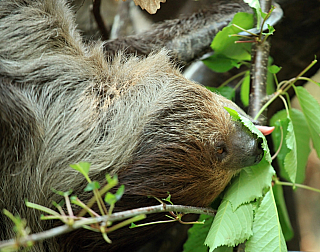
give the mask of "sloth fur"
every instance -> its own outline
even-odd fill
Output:
[[[11,1],[1,0],[0,5],[0,158],[1,165],[0,182],[0,209],[6,209],[25,218],[33,234],[48,229],[60,223],[39,220],[39,211],[25,207],[25,200],[53,208],[52,201],[59,202],[62,197],[52,192],[51,188],[63,191],[70,189],[85,203],[93,194],[83,192],[86,182],[82,175],[70,168],[70,164],[85,161],[91,163],[90,177],[103,183],[106,173],[118,174],[120,183],[125,185],[125,195],[117,205],[116,211],[157,204],[149,195],[162,198],[170,192],[173,203],[196,206],[208,206],[219,194],[239,169],[259,162],[262,154],[259,142],[239,124],[231,119],[224,107],[231,107],[242,113],[238,107],[228,100],[183,77],[179,71],[170,61],[167,51],[161,50],[146,57],[128,56],[120,52],[111,60],[105,57],[102,41],[86,46],[76,28],[73,14],[64,0],[19,0]],[[151,229],[158,230],[157,225],[147,229],[140,229],[138,235],[132,235],[134,231],[127,229],[119,230],[119,236],[114,232],[112,245],[106,244],[99,233],[80,231],[37,243],[30,251],[126,251],[122,246],[125,242],[134,244],[145,240]],[[5,240],[15,236],[12,222],[0,213],[0,239]]]

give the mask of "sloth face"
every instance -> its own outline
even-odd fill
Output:
[[[234,122],[223,107],[230,105],[240,113],[244,113],[236,105],[219,95],[212,93],[199,85],[189,81],[180,84],[178,79],[174,84],[174,88],[166,87],[165,100],[157,100],[157,105],[152,104],[153,110],[147,117],[146,121],[139,133],[139,141],[130,161],[120,172],[119,180],[128,185],[128,194],[149,195],[163,198],[169,191],[175,203],[199,206],[209,205],[225,187],[233,176],[242,168],[256,164],[262,159],[263,153],[261,146],[261,141],[238,122]]]

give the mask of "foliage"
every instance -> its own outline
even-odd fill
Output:
[[[320,115],[320,105],[305,88],[294,85],[297,80],[308,80],[301,76],[315,64],[316,59],[300,73],[296,78],[278,83],[276,75],[282,68],[271,64],[272,60],[270,57],[268,68],[267,90],[269,95],[268,100],[255,119],[277,98],[281,98],[285,105],[286,109],[278,112],[271,118],[270,123],[275,129],[272,134],[272,138],[280,170],[281,177],[291,182],[283,182],[278,179],[271,164],[272,159],[265,139],[250,121],[231,109],[226,108],[234,120],[240,121],[258,137],[263,139],[264,158],[258,165],[243,169],[224,192],[222,196],[222,201],[215,218],[205,219],[213,224],[209,228],[209,224],[201,228],[197,226],[193,227],[189,230],[189,238],[184,247],[184,252],[191,251],[232,251],[232,247],[245,242],[245,251],[287,251],[285,240],[290,240],[294,236],[287,211],[282,190],[282,185],[288,185],[294,187],[301,187],[320,192],[318,190],[298,184],[303,182],[305,174],[305,168],[310,150],[309,144],[311,140],[320,158],[320,117],[314,115]],[[212,43],[215,54],[204,61],[207,66],[217,72],[227,71],[234,67],[238,67],[243,64],[247,66],[250,59],[250,51],[251,43],[263,43],[265,40],[264,36],[270,36],[275,30],[269,26],[268,33],[263,33],[261,29],[259,35],[252,34],[254,39],[250,38],[250,43],[242,43],[246,41],[236,41],[239,37],[248,40],[246,36],[236,35],[241,31],[252,27],[251,17],[242,13],[238,13],[228,27],[219,32]],[[233,98],[235,90],[225,85],[236,78],[242,77],[236,88],[241,84],[240,96],[244,105],[249,105],[249,99],[250,72],[248,70],[231,78],[216,89],[210,88],[209,89],[220,93],[226,97]],[[295,89],[302,111],[292,109],[286,92],[291,86]],[[254,4],[259,1],[244,1],[251,3],[257,13],[262,11]],[[207,217],[200,216],[201,220]],[[199,241],[205,241],[199,245]],[[276,83],[276,90],[273,88]]]
[[[241,29],[231,25],[240,22],[244,29],[248,29],[253,27],[253,18],[252,14],[244,13],[237,13],[230,24],[217,34],[211,45],[211,46],[215,53],[211,56],[203,61],[209,68],[217,72],[224,72],[228,71],[234,67],[239,67],[247,61],[250,60],[250,43],[236,44],[235,43],[238,39],[238,38],[230,35],[240,33]]]
[[[71,228],[67,232],[80,227],[97,232],[100,232],[106,242],[111,243],[111,241],[108,237],[107,234],[116,230],[124,226],[129,225],[135,221],[139,221],[147,217],[145,214],[138,214],[135,216],[114,225],[111,221],[100,221],[97,217],[104,216],[111,216],[114,207],[117,201],[119,201],[124,193],[124,185],[119,186],[117,190],[113,195],[109,190],[118,185],[118,180],[117,176],[112,177],[107,174],[106,177],[106,185],[101,188],[100,184],[96,181],[91,181],[89,175],[90,163],[80,162],[69,166],[81,173],[86,179],[88,183],[84,190],[85,192],[92,191],[94,195],[86,206],[80,199],[75,196],[71,196],[72,190],[65,192],[59,191],[52,189],[55,193],[65,198],[58,204],[54,201],[53,204],[57,209],[56,211],[41,205],[26,201],[26,206],[43,212],[50,215],[42,215],[41,220],[51,220],[55,219],[61,221]],[[2,249],[5,251],[15,251],[21,246],[25,248],[33,245],[34,242],[38,237],[41,241],[43,235],[34,238],[29,236],[30,231],[28,227],[26,227],[26,221],[12,215],[11,213],[4,209],[4,214],[8,216],[15,224],[15,230],[17,234],[16,242],[10,243]],[[76,216],[74,215],[71,204],[74,204],[81,207],[82,211]],[[91,208],[96,202],[98,206],[100,214],[95,212]],[[96,217],[95,221],[88,218],[88,222],[83,216],[88,213],[91,217]],[[68,213],[66,214],[63,208],[64,204]],[[53,236],[60,234],[53,231]],[[107,209],[105,203],[109,205],[109,209]]]
[[[306,80],[302,76],[316,61],[314,61],[296,78],[278,83],[276,75],[282,68],[271,64],[273,59],[269,58],[267,88],[271,95],[260,113],[276,99],[280,97],[284,102],[286,109],[278,112],[271,118],[270,123],[275,129],[272,135],[281,177],[290,182],[280,182],[271,164],[272,160],[266,140],[259,130],[246,118],[231,109],[225,108],[234,120],[242,122],[250,131],[263,141],[264,158],[259,164],[242,169],[238,176],[233,179],[231,185],[224,191],[216,217],[201,215],[197,224],[202,223],[204,225],[194,225],[189,231],[189,238],[184,245],[184,252],[194,251],[201,252],[231,252],[233,247],[241,243],[246,243],[245,251],[287,251],[285,240],[290,240],[294,236],[283,197],[282,186],[287,185],[315,190],[299,184],[303,182],[305,174],[305,167],[310,150],[309,143],[311,139],[318,156],[320,157],[320,116],[320,105],[305,88],[294,85],[297,80]],[[70,166],[82,174],[88,182],[85,191],[94,193],[92,198],[86,205],[75,196],[71,196],[71,191],[64,192],[54,191],[65,199],[59,204],[53,202],[58,211],[26,201],[27,206],[49,214],[40,218],[46,220],[57,219],[71,227],[81,220],[85,214],[95,217],[103,215],[111,216],[116,202],[120,200],[125,190],[124,186],[119,186],[115,194],[109,191],[118,185],[118,180],[117,176],[106,175],[106,185],[101,188],[100,183],[89,178],[90,163],[78,163]],[[207,66],[217,72],[225,72],[235,67],[239,68],[241,65],[250,66],[252,42],[257,43],[263,43],[269,35],[273,34],[274,28],[268,25],[268,32],[263,32],[261,28],[259,34],[251,34],[254,38],[249,41],[247,36],[239,35],[240,31],[246,31],[254,26],[254,16],[247,13],[237,13],[231,23],[217,34],[211,45],[215,53],[203,61]],[[115,225],[110,221],[102,222],[91,222],[81,227],[100,233],[107,242],[111,242],[107,234],[129,224],[133,228],[146,225],[177,221],[183,224],[182,218],[183,214],[178,212],[172,212],[167,221],[136,225],[134,222],[144,219],[146,215],[139,215],[121,222]],[[249,103],[250,71],[246,70],[224,83],[218,89],[208,88],[214,92],[218,92],[230,99],[234,99],[236,90],[225,85],[234,78],[242,77],[237,88],[241,83],[240,97],[246,107]],[[17,239],[28,236],[30,232],[26,225],[25,221],[4,210],[5,214],[14,222]],[[262,16],[266,20],[271,13],[262,13],[258,0],[243,0],[253,8],[258,21],[257,28],[261,27],[260,21]],[[302,112],[291,108],[289,99],[285,99],[289,87],[293,87],[301,106]],[[82,211],[75,217],[72,211],[71,203],[81,207]],[[156,11],[162,1],[156,1],[149,11]],[[94,204],[98,205],[100,213],[94,212],[91,208]],[[164,201],[173,204],[169,195]],[[142,4],[149,2],[144,0],[135,2]],[[32,242],[28,241],[25,247],[32,246]],[[63,205],[69,213],[64,214]],[[15,244],[16,247],[7,249],[16,249],[20,244]]]

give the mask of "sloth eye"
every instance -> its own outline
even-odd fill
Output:
[[[215,151],[219,154],[221,154],[225,151],[223,147],[220,147]]]
[[[226,147],[224,143],[221,143],[217,145],[215,149],[217,159],[221,161],[227,156],[228,152]]]

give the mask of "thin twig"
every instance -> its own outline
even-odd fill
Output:
[[[278,185],[289,186],[296,187],[312,191],[319,193],[320,193],[320,189],[315,188],[301,184],[297,184],[289,182],[280,181],[277,179],[273,181],[276,182],[274,183]]]
[[[166,212],[172,211],[177,212],[199,214],[203,214],[213,216],[215,217],[216,211],[212,209],[179,205],[172,205],[160,204],[162,205],[146,207],[135,209],[114,213],[112,215],[108,215],[97,217],[92,217],[75,221],[73,225],[64,225],[42,232],[34,234],[29,235],[18,239],[13,239],[0,242],[0,249],[6,247],[11,246],[15,246],[19,245],[23,246],[31,241],[35,242],[50,238],[59,235],[70,232],[83,226],[102,222],[112,222],[119,221],[133,217],[138,215],[147,214]]]
[[[225,86],[232,81],[237,78],[241,76],[246,74],[247,71],[243,71],[239,73],[238,73],[235,75],[234,75],[222,83],[219,87],[223,87]]]
[[[276,158],[280,151],[282,147],[283,141],[283,129],[281,125],[280,127],[281,137],[279,146],[276,152],[271,158],[273,160]]]

